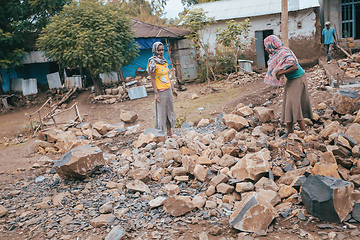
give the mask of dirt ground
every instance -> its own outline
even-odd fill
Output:
[[[207,93],[207,84],[186,84],[187,91],[179,92],[179,96],[174,100],[175,106],[175,111],[177,118],[185,118],[188,123],[195,124],[203,118],[216,118],[221,112],[226,113],[230,113],[238,103],[243,103],[246,105],[260,106],[270,100],[274,100],[268,106],[274,109],[276,114],[280,116],[282,88],[265,85],[261,79],[260,80],[242,85],[235,85],[223,82],[212,83],[211,85],[216,91],[212,93]],[[32,165],[42,156],[37,153],[36,142],[36,138],[29,137],[29,120],[27,114],[36,111],[42,104],[38,104],[28,107],[16,108],[0,115],[0,142],[6,142],[6,139],[18,139],[15,143],[11,140],[9,146],[5,147],[4,144],[0,144],[0,180],[2,183],[1,187],[6,186],[6,182],[14,182],[19,176],[36,174],[36,170],[31,169]],[[70,101],[68,107],[77,101],[79,110],[85,122],[89,122],[94,123],[100,120],[107,123],[114,124],[120,122],[119,114],[122,109],[135,111],[140,116],[135,124],[139,124],[141,129],[146,129],[154,125],[154,96],[151,95],[145,98],[113,104],[92,104],[89,99],[90,91],[85,91],[77,94],[76,98]],[[277,229],[289,229],[271,239],[298,239],[290,233],[296,228],[300,228],[306,231],[311,232],[317,231],[316,222],[312,221],[307,225],[303,223],[300,227],[296,222],[282,220],[274,225]],[[190,229],[187,230],[183,239],[194,239],[194,234],[204,231],[204,229],[209,228],[209,224],[204,223],[193,225],[189,224]],[[329,98],[328,94],[325,90],[324,92],[318,92],[312,99],[313,106]],[[65,121],[73,118],[72,114],[71,113],[60,116],[59,121]],[[43,93],[38,96],[39,102],[44,102],[47,94]],[[61,159],[61,154],[51,156],[52,159]],[[192,101],[191,96],[195,93],[200,97]],[[221,239],[211,235],[210,239]],[[235,233],[222,233],[230,236]],[[265,236],[258,239],[269,239]],[[231,228],[229,231],[237,232]]]

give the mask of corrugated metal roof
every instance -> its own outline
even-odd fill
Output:
[[[131,19],[132,25],[132,30],[135,31],[136,38],[180,38],[190,34],[190,31],[185,30],[176,28],[166,27],[155,25],[137,20],[135,19]]]
[[[218,1],[199,4],[194,5],[192,8],[202,8],[206,12],[208,17],[213,17],[217,20],[224,20],[249,17],[265,15],[279,13],[281,13],[281,0],[221,0],[223,1]],[[288,11],[295,11],[320,6],[318,0],[288,0]]]

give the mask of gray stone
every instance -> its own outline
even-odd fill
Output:
[[[352,216],[356,221],[360,222],[360,203],[355,203],[353,207],[353,209],[351,213]]]
[[[121,227],[119,226],[115,226],[109,233],[105,238],[105,240],[120,240],[124,238],[126,234],[125,230]]]
[[[313,176],[309,176],[302,186],[301,195],[302,201],[308,210],[313,216],[317,217],[322,220],[330,222],[342,222],[345,218],[352,210],[352,193],[354,186],[352,183],[344,181],[338,178],[317,175]]]

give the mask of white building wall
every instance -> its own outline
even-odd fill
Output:
[[[289,39],[294,38],[313,38],[315,34],[316,30],[316,15],[313,9],[307,9],[296,12],[289,12],[289,23],[288,27],[289,35]],[[273,14],[269,15],[254,17],[250,17],[251,25],[251,37],[255,37],[255,31],[269,30],[273,30],[275,35],[279,36],[281,35],[280,26],[280,21],[281,17],[280,14]],[[202,33],[204,41],[210,45],[213,50],[216,46],[216,30],[220,28],[226,28],[226,21],[220,21],[206,28]],[[245,19],[234,19],[237,21],[242,21]],[[301,23],[301,28],[298,27],[298,23]]]

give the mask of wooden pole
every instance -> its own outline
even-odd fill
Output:
[[[281,16],[281,38],[285,46],[285,47],[289,47],[288,30],[288,0],[281,0],[282,9]]]

